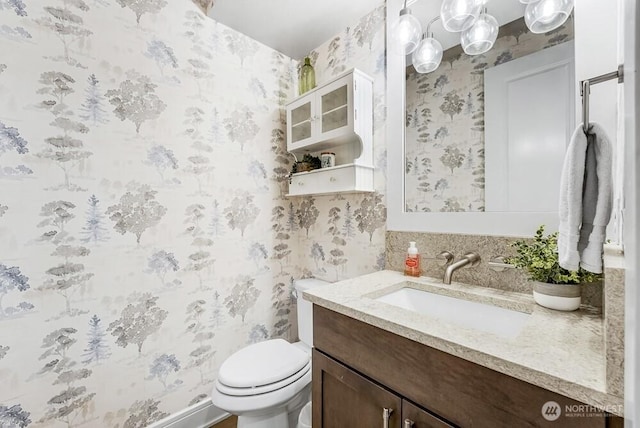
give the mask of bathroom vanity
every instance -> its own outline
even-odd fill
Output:
[[[601,318],[588,312],[560,313],[535,306],[527,295],[459,284],[443,285],[424,277],[409,281],[398,272],[383,271],[313,290],[304,296],[314,303],[313,396],[313,427],[445,427],[449,426],[498,427],[550,426],[575,427],[622,427],[622,399],[605,392],[604,349],[601,345]],[[453,316],[447,319],[420,313],[417,306],[410,309],[394,305],[386,297],[401,289],[411,289],[418,293],[443,295],[455,302],[450,308],[454,313],[457,300],[469,301],[520,313],[525,319],[516,329],[492,330],[479,321],[477,329],[466,321],[459,321]],[[559,415],[555,421],[554,408]]]

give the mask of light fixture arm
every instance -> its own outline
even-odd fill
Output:
[[[432,24],[441,19],[441,16],[439,15],[435,17],[428,22],[426,31],[425,33],[427,37],[433,37],[433,33],[430,31],[431,27]]]
[[[399,16],[404,16],[402,15],[410,14],[411,12],[411,11],[407,6],[407,0],[405,0],[404,3],[404,5],[399,14]]]

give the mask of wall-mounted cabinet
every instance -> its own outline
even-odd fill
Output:
[[[318,156],[325,151],[335,153],[335,166],[312,171],[292,174],[289,191],[289,196],[345,192],[373,192],[373,106],[372,79],[357,69],[353,69],[338,76],[331,81],[295,99],[287,105],[287,150],[300,159],[307,153]]]

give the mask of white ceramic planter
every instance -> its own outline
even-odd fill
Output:
[[[544,307],[551,309],[563,311],[573,311],[578,309],[581,303],[581,284],[554,284],[534,282],[533,296],[536,303]]]

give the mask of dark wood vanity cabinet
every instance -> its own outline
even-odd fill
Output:
[[[446,428],[452,426],[404,399],[320,352],[314,349],[313,358],[313,373],[314,381],[320,386],[313,391],[313,401],[323,405],[313,407],[313,427],[346,427],[433,428]]]
[[[313,427],[382,427],[384,409],[395,411],[388,414],[388,427],[399,427],[400,415],[398,411],[401,407],[401,398],[314,349],[313,358],[313,379],[319,379],[319,388],[314,389],[313,402],[321,402],[322,406],[313,406]]]
[[[589,416],[567,417],[563,414],[556,421],[549,421],[542,415],[542,406],[549,401],[555,401],[563,409],[568,405],[581,405],[577,401],[440,351],[327,309],[314,305],[313,396],[313,428],[405,428],[484,427],[497,428],[502,427],[609,428],[622,426],[622,419],[597,411],[590,412]],[[392,410],[385,425],[384,409]]]

